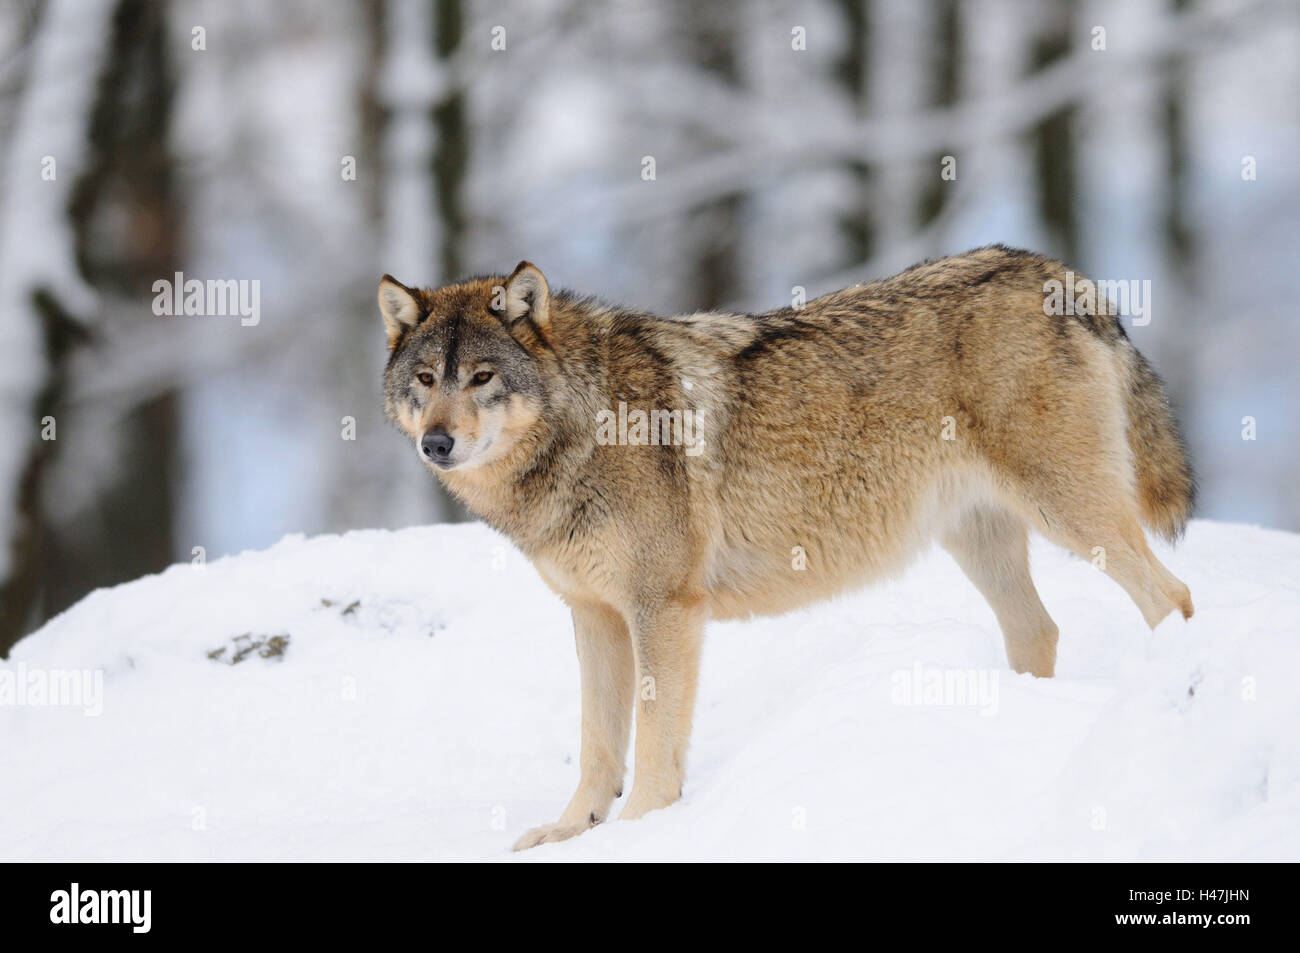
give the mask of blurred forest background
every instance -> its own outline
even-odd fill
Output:
[[[373,295],[381,273],[426,286],[535,260],[555,284],[666,312],[712,307],[761,310],[893,272],[922,259],[996,241],[1057,254],[1094,277],[1153,281],[1151,324],[1128,330],[1171,385],[1203,484],[1200,515],[1300,530],[1297,347],[1300,343],[1300,5],[1292,0],[747,0],[511,0],[282,0],[0,0],[0,650],[89,591],[184,561],[266,546],[287,533],[310,534],[463,518],[382,418],[379,384],[385,346]],[[155,316],[152,283],[180,271],[188,278],[260,281],[261,318]],[[955,159],[955,179],[940,176],[945,155]]]

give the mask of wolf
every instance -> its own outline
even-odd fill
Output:
[[[1053,675],[1059,633],[1031,580],[1026,541],[1030,529],[1101,568],[1124,589],[1152,628],[1175,610],[1192,617],[1191,593],[1153,556],[1142,527],[1173,541],[1181,534],[1192,510],[1196,484],[1162,384],[1104,301],[1086,314],[1048,315],[1043,290],[1068,271],[1059,261],[998,245],[920,264],[894,276],[760,314],[713,312],[664,317],[551,288],[541,270],[525,260],[508,276],[479,277],[436,289],[410,288],[385,274],[377,292],[389,350],[384,379],[385,415],[411,441],[419,458],[469,510],[512,539],[572,612],[581,684],[580,780],[559,821],[525,832],[515,850],[570,838],[605,820],[622,791],[634,710],[634,782],[620,818],[634,820],[681,796],[705,623],[782,612],[901,571],[933,539],[946,548],[997,615],[1011,669],[1041,678]],[[666,426],[649,436],[642,425],[657,411],[662,420],[692,419],[690,442]],[[644,438],[608,440],[615,412]]]

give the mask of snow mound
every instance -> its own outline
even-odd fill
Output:
[[[1040,681],[1007,670],[993,614],[945,553],[934,550],[900,579],[786,617],[714,625],[709,629],[684,799],[635,823],[609,823],[568,842],[512,856],[508,848],[524,829],[556,819],[578,779],[578,675],[568,614],[512,545],[479,524],[284,540],[268,550],[161,573],[91,595],[20,643],[0,669],[0,770],[6,789],[0,860],[389,859],[393,860],[788,859],[1300,859],[1300,695],[1293,686],[1300,655],[1300,535],[1197,521],[1177,551],[1160,550],[1161,559],[1191,587],[1198,614],[1148,631],[1124,592],[1091,566],[1037,540],[1032,553],[1040,592],[1062,631],[1057,679]]]

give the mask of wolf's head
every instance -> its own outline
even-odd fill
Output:
[[[550,291],[543,275],[533,264],[522,261],[509,278],[481,278],[433,290],[408,288],[385,274],[377,292],[390,352],[385,375],[385,408],[387,417],[412,440],[422,461],[439,471],[468,470],[500,460],[538,425],[545,399],[541,362],[548,350]]]

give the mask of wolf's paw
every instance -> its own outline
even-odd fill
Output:
[[[680,788],[670,791],[664,791],[648,793],[638,791],[635,786],[620,816],[620,820],[637,820],[652,811],[668,807],[679,799],[681,794]]]
[[[517,852],[529,849],[545,843],[553,843],[569,839],[580,834],[589,829],[590,825],[581,825],[558,823],[554,823],[533,828],[520,837],[513,846],[512,850]]]

